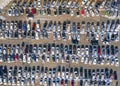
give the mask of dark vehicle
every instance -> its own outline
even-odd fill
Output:
[[[69,45],[69,53],[71,56],[73,52],[72,51],[72,45]]]
[[[80,67],[80,75],[82,78],[83,74],[83,67]]]
[[[88,78],[88,74],[87,69],[84,69],[85,77],[86,80]]]
[[[13,75],[13,76],[17,76],[17,68],[18,70],[17,66],[14,66]]]
[[[49,78],[48,81],[48,86],[51,86],[51,78]]]
[[[99,45],[98,40],[93,39],[92,41],[91,39],[91,44],[94,45]]]
[[[92,73],[91,69],[88,69],[88,75],[89,79],[92,79]]]
[[[76,54],[76,45],[73,45],[73,54]]]
[[[114,71],[114,80],[117,80],[118,79],[117,72],[118,71]]]
[[[80,80],[80,86],[83,86],[83,80]]]

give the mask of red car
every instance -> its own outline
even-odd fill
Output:
[[[36,14],[36,9],[33,7],[31,10],[31,12],[33,15]]]
[[[80,31],[80,22],[78,22],[77,25],[77,30]]]
[[[101,50],[99,45],[98,47],[98,53],[97,51],[98,55],[101,55]]]
[[[32,25],[32,30],[34,30],[35,32],[36,28],[36,24],[35,21]]]
[[[15,61],[18,60],[18,54],[16,54],[15,56],[14,54],[14,59]]]
[[[84,15],[85,13],[84,9],[81,9],[80,12],[81,15]]]
[[[64,86],[64,80],[62,78],[61,83],[61,85],[59,86]]]
[[[71,86],[74,86],[74,80],[71,81]]]

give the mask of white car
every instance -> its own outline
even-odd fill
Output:
[[[72,36],[71,38],[71,33],[68,33],[68,40],[71,40]]]
[[[90,17],[90,14],[87,9],[85,9],[85,13],[86,17]]]
[[[86,57],[82,56],[81,61],[82,62],[84,62],[84,58]]]
[[[106,62],[106,64],[109,65],[110,63],[110,59],[107,55]]]
[[[30,84],[31,79],[29,78],[27,78],[27,85],[29,86]]]
[[[77,55],[80,56],[80,46],[78,46],[77,49]]]
[[[2,77],[0,75],[0,85],[3,84]]]
[[[39,40],[39,32],[37,30],[35,33],[35,39],[38,40]]]
[[[101,71],[101,80],[104,80],[105,78],[104,73],[105,75],[104,71]]]
[[[59,54],[57,54],[56,57],[56,62],[58,63],[60,58]]]
[[[35,78],[32,77],[31,82],[32,85],[36,84],[35,83]]]
[[[30,64],[31,62],[31,55],[29,53],[27,56],[27,63]]]
[[[53,40],[56,40],[57,34],[56,32],[53,32]]]
[[[114,58],[112,56],[111,58],[111,65],[114,66],[115,62]]]
[[[104,63],[104,57],[102,57],[101,61],[101,65],[105,64]]]
[[[7,52],[6,51],[6,47],[4,47],[3,49],[3,53],[5,56]]]
[[[70,6],[72,2],[73,1],[68,1],[68,2],[66,6],[66,7],[70,7]]]
[[[61,33],[59,32],[58,31],[57,36],[58,40],[62,39],[61,38]]]
[[[25,77],[22,77],[21,80],[21,85],[24,86],[25,84]]]
[[[100,14],[98,9],[94,9],[95,15],[97,16],[101,15]]]
[[[77,64],[78,62],[79,64],[79,57],[77,55],[75,60]]]
[[[99,33],[97,33],[96,36],[96,40],[99,40]]]
[[[57,74],[58,78],[60,78],[61,74],[59,71]]]
[[[117,66],[119,66],[119,61],[117,56],[115,59],[116,64],[115,62],[115,66],[119,67]]]
[[[67,26],[67,33],[70,33],[71,29],[71,27],[69,23]]]
[[[102,3],[102,5],[100,5],[100,8],[104,8],[105,5],[107,0],[104,0]]]
[[[12,85],[16,85],[16,81],[17,81],[16,77],[13,77],[12,81]]]
[[[56,29],[56,23],[54,24],[52,30],[53,28],[53,32],[56,32],[57,27]]]
[[[71,10],[71,16],[74,16],[74,10]]]
[[[75,61],[75,57],[76,56],[72,55],[72,63],[76,62]]]
[[[31,30],[31,26],[30,21],[27,25],[27,31],[30,31]]]
[[[2,54],[0,54],[0,62],[3,62]]]
[[[12,16],[12,10],[11,7],[8,11],[8,16]]]
[[[17,80],[17,85],[20,86],[21,81],[21,77],[18,77]]]
[[[55,47],[52,46],[51,51],[52,55],[56,54],[55,53]]]
[[[43,83],[43,78],[41,76],[40,81],[40,85],[44,84]]]
[[[87,9],[89,6],[91,2],[92,1],[87,1],[86,5],[83,7]]]
[[[94,57],[93,64],[96,65],[97,61],[96,57]]]
[[[41,8],[41,0],[38,0],[38,4],[37,2],[39,8],[40,6]]]
[[[92,10],[93,9],[89,10],[91,16],[94,17],[95,15],[94,11]]]
[[[80,41],[80,33],[78,31],[77,36],[77,40]]]
[[[27,58],[26,54],[23,54],[23,62],[26,63],[26,58]]]
[[[84,5],[90,0],[82,0],[82,5]]]
[[[53,78],[52,81],[52,86],[56,86],[56,78]]]
[[[57,31],[60,32],[61,30],[61,23],[59,21],[58,24]]]
[[[89,53],[89,51],[88,46],[86,46],[85,50],[86,52],[87,57]]]
[[[20,47],[18,46],[16,46],[15,53],[18,54],[19,52]]]
[[[89,86],[88,83],[87,79],[86,81],[85,79],[85,85],[83,86]]]
[[[8,85],[11,85],[12,79],[12,77],[8,77]],[[0,82],[3,82],[1,80],[0,80]],[[0,84],[1,84],[1,83],[0,83]]]
[[[91,66],[92,63],[92,59],[89,59],[89,63]]]
[[[88,62],[88,56],[87,58],[86,56],[85,61],[84,63],[87,64]]]
[[[47,54],[47,62],[50,62],[50,54]]]

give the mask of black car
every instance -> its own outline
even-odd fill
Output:
[[[69,54],[72,55],[72,45],[69,45]]]
[[[42,66],[41,69],[41,73],[44,73],[44,66]]]
[[[32,53],[33,49],[33,45],[31,43],[29,46],[29,53]]]
[[[59,11],[59,15],[62,15],[62,7],[60,5],[58,9]]]
[[[58,72],[61,72],[61,66],[58,66]]]
[[[88,73],[87,69],[84,69],[85,80],[86,79],[88,78]]]
[[[114,71],[114,80],[117,80],[118,78],[117,71]]]
[[[77,51],[76,45],[73,45],[73,54],[76,54],[76,49]]]
[[[73,67],[70,67],[70,72],[72,75],[73,71]]]
[[[17,76],[17,68],[18,70],[17,66],[14,66],[13,75],[13,76]]]
[[[83,76],[83,67],[80,67],[80,76]]]
[[[48,71],[48,67],[45,67],[45,73],[49,72]]]
[[[80,80],[80,86],[83,86],[83,80]]]
[[[88,69],[88,75],[89,79],[92,79],[92,73],[91,69]]]

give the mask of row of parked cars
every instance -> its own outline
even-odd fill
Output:
[[[115,41],[119,41],[119,26],[120,28],[119,23],[120,23],[119,20],[111,20],[113,21],[107,20],[107,22],[102,22],[101,25],[98,21],[96,24],[88,22],[86,26],[87,26],[86,29],[86,31],[82,30],[85,32],[86,32],[86,39],[90,41],[91,40],[95,40],[93,39],[98,40],[100,39],[103,44],[110,44],[110,42]]]
[[[69,2],[62,0],[64,1],[58,1],[54,0],[52,1],[48,0],[47,2],[47,0],[43,1],[42,5],[41,2],[41,0],[30,1],[30,2],[26,0],[25,0],[22,2],[21,2],[22,0],[17,0],[19,1],[14,0],[8,11],[8,15],[11,16],[16,16],[23,15],[23,13],[30,14],[28,13],[32,13],[33,15],[37,13],[39,14],[37,15],[42,15],[40,14],[45,15],[47,13],[49,15],[51,15],[51,11],[53,11],[54,15],[55,16],[65,14],[71,14],[69,15],[74,16],[75,12],[76,14],[76,16],[79,17],[80,15],[84,15],[89,16],[89,15],[93,16],[97,15],[95,16],[99,16],[99,11],[95,6],[94,8],[94,4],[90,4],[92,3],[88,0],[84,2],[84,0],[82,2],[83,5],[85,5],[85,7],[81,6],[79,0],[78,2],[74,1],[69,1]],[[84,4],[88,3],[87,4],[87,5]],[[76,10],[76,12],[73,11]]]
[[[84,33],[88,31],[89,32],[102,33],[111,32],[113,33],[118,31],[120,26],[119,23],[120,25],[120,20],[118,19],[116,20],[107,20],[107,22],[102,21],[104,22],[100,23],[100,22],[93,23],[95,22],[84,22],[86,21],[78,22],[72,22],[68,20],[69,21],[62,21],[64,22],[57,21],[59,22],[55,21],[44,21],[44,23],[41,23],[40,20],[38,20],[35,22],[18,20],[14,21],[8,21],[0,20],[0,29],[3,30],[19,30],[28,31],[32,30],[36,31],[45,30],[49,32],[54,32],[58,31],[56,32],[64,31],[64,32],[69,34],[70,33],[75,33],[77,32]]]
[[[90,17],[90,16],[94,17],[95,16],[99,16],[101,15],[111,17],[109,16],[119,17],[120,13],[120,9],[119,8],[120,4],[119,0],[111,0],[113,1],[109,0],[99,1],[97,3],[87,0],[82,0],[81,2],[77,1],[70,1],[54,0],[50,1],[50,0],[47,1],[47,0],[42,1],[42,0],[29,1],[25,0],[22,2],[22,0],[17,0],[19,1],[14,0],[11,6],[8,11],[8,15],[11,16],[18,16],[20,15],[32,13],[34,16],[34,14],[43,15],[47,14],[48,16],[52,14],[53,11],[54,16],[65,14],[72,15],[70,16],[75,16],[76,14],[76,17],[83,16]],[[100,13],[100,9],[104,9],[103,13],[102,14]]]
[[[23,41],[22,45],[18,44],[17,45],[13,45],[9,44],[10,45],[5,44],[1,44],[0,47],[0,61],[3,62],[12,62],[17,61],[30,63],[33,62],[38,62],[40,60],[43,62],[41,63],[50,62],[52,59],[52,62],[58,62],[56,63],[62,62],[62,63],[66,62],[68,63],[70,62],[75,63],[79,63],[79,61],[84,62],[86,64],[102,64],[102,65],[106,63],[106,64],[111,65],[119,66],[119,50],[118,46],[110,45],[105,45],[107,46],[101,45],[103,46],[97,45],[99,46],[85,45],[75,45],[69,44],[71,45],[58,44],[52,43],[54,44],[38,44],[40,45],[34,44],[27,44],[25,45]]]
[[[9,67],[5,65],[6,66],[0,66],[0,84],[9,85],[31,85],[29,84],[34,85],[37,80],[39,81],[40,85],[51,86],[59,86],[64,85],[68,86],[68,82],[71,82],[71,86],[75,86],[75,83],[81,83],[78,85],[83,86],[88,86],[88,85],[92,86],[94,83],[94,85],[103,86],[111,86],[112,81],[117,80],[117,71],[116,71],[112,69],[105,68],[105,69],[88,69],[81,67],[70,67],[60,66],[51,68],[42,66],[27,66],[23,67],[19,66],[11,66]]]
[[[81,16],[88,17],[92,16],[90,17],[99,16],[100,15],[99,11],[96,9],[83,9],[77,8],[76,10],[67,8],[64,8],[60,7],[53,10],[49,8],[45,8],[39,9],[41,8],[37,9],[33,8],[35,7],[29,8],[28,7],[25,9],[22,7],[18,7],[15,6],[11,7],[8,11],[8,16],[18,16],[26,14],[27,15],[32,14],[32,15],[36,14],[40,16],[41,15],[48,15],[49,16],[54,15],[55,16],[62,15],[66,14],[72,16],[80,17]]]
[[[92,40],[94,39],[99,40],[101,37],[101,41],[105,44],[107,44],[111,42],[112,41],[119,41],[119,23],[119,19],[117,20],[111,20],[113,21],[108,20],[107,22],[102,22],[100,25],[100,22],[95,23],[93,22],[89,22],[85,23],[83,20],[80,24],[80,22],[74,22],[66,21],[60,22],[52,21],[45,21],[42,25],[39,19],[38,21],[32,23],[31,21],[13,21],[6,21],[0,20],[0,32],[1,38],[25,38],[40,39],[47,38],[49,37],[49,33],[52,33],[53,40],[68,40],[75,40],[80,41],[81,35],[79,34],[86,34],[86,39],[88,40]]]
[[[102,3],[106,4],[104,6],[103,16],[112,17],[110,18],[115,17],[120,17],[120,1],[118,0],[111,0],[113,1],[109,0],[106,0]]]

